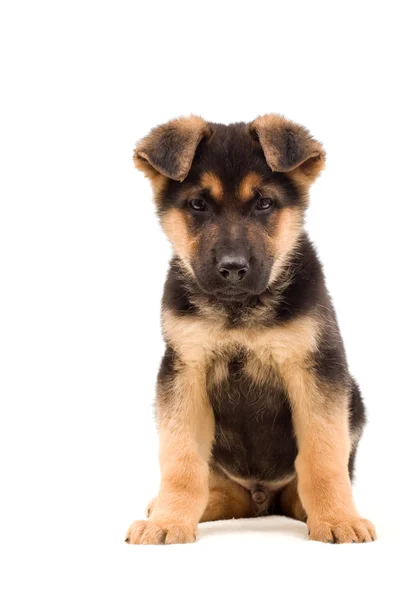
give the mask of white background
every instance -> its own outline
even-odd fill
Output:
[[[398,251],[399,155],[398,34],[395,2],[177,2],[2,2],[0,18],[1,82],[0,138],[1,384],[1,584],[4,598],[145,598],[161,593],[169,597],[270,596],[293,597],[293,592],[326,598],[376,592],[394,599],[400,591],[393,572],[398,559],[399,386]],[[159,325],[159,304],[170,252],[155,220],[149,183],[132,166],[134,143],[153,126],[178,115],[194,113],[220,123],[250,119],[273,110],[306,125],[328,150],[328,167],[313,189],[307,227],[319,250],[340,321],[350,365],[363,390],[369,414],[369,424],[359,450],[355,494],[362,514],[376,523],[380,541],[367,545],[327,546],[307,541],[305,525],[279,518],[201,525],[199,541],[193,546],[147,548],[128,546],[122,542],[131,520],[142,517],[144,507],[158,487],[157,444],[153,415],[154,383],[163,348]]]

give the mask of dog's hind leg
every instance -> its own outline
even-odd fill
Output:
[[[296,477],[291,482],[286,485],[280,493],[277,499],[277,504],[273,513],[283,515],[306,523],[307,516],[299,497],[298,490],[298,482]]]
[[[226,476],[218,470],[213,469],[210,471],[209,486],[209,498],[207,506],[200,520],[202,522],[231,519],[234,518],[246,518],[254,516],[252,509],[252,501],[250,492],[240,485]]]

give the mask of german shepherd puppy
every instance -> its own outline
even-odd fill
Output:
[[[148,520],[133,522],[125,541],[135,544],[165,544],[194,542],[199,522],[277,514],[307,522],[310,539],[331,543],[368,542],[377,538],[372,524],[359,516],[353,500],[351,483],[357,446],[365,423],[365,411],[358,386],[349,373],[335,313],[325,285],[321,264],[303,226],[310,187],[325,165],[325,151],[306,129],[274,113],[256,118],[252,123],[214,124],[195,116],[173,120],[156,128],[138,143],[134,157],[135,165],[151,180],[159,218],[174,251],[162,301],[162,325],[166,348],[158,376],[157,395],[157,421],[159,430],[161,481],[158,497],[148,506]]]

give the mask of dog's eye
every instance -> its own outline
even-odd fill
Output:
[[[189,201],[189,207],[193,210],[199,212],[203,212],[207,210],[207,204],[203,199],[197,198]]]
[[[256,210],[261,211],[265,211],[269,210],[273,207],[274,201],[270,198],[266,197],[262,197],[257,200],[257,201],[255,205]]]

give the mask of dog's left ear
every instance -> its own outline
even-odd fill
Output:
[[[168,178],[178,181],[183,181],[188,174],[198,145],[202,139],[210,134],[209,125],[199,116],[189,116],[172,120],[167,123],[154,128],[150,133],[137,144],[134,156],[135,165],[151,179],[160,174]]]
[[[272,171],[286,173],[294,178],[303,185],[310,185],[318,176],[325,164],[325,152],[321,144],[312,137],[307,129],[277,114],[269,114],[256,118],[250,125],[250,132],[260,143],[267,162]]]

